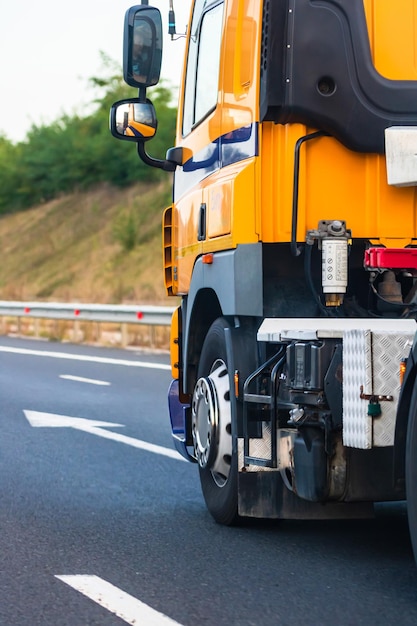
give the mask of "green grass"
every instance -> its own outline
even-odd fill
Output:
[[[163,209],[170,203],[171,183],[168,178],[161,183],[152,185],[138,184],[122,191],[103,184],[90,192],[72,194],[19,213],[0,217],[0,242],[2,257],[0,268],[0,300],[30,300],[71,301],[106,303],[144,303],[174,305],[173,301],[166,296],[163,281],[161,242],[161,223]]]

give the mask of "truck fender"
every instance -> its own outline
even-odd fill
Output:
[[[405,478],[405,456],[407,432],[409,417],[417,400],[417,387],[416,383],[417,375],[417,334],[407,360],[406,370],[398,404],[395,432],[394,453],[394,481],[403,487]]]

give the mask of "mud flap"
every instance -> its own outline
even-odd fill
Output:
[[[279,471],[260,471],[258,472],[238,472],[238,511],[240,516],[245,517],[280,519],[320,520],[325,519],[368,519],[374,517],[373,502],[348,503],[338,502],[319,503],[302,500],[286,487]]]

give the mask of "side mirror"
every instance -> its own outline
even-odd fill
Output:
[[[129,86],[140,88],[152,86],[158,83],[160,75],[162,56],[162,22],[161,15],[158,9],[144,5],[140,5],[129,8],[125,16],[124,36],[123,67],[124,80]]]
[[[110,112],[110,129],[113,136],[119,139],[136,142],[144,142],[154,137],[157,129],[157,121],[154,106],[150,101],[140,102],[138,98],[132,98],[118,101],[112,105]]]

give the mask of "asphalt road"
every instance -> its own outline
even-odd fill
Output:
[[[378,506],[375,520],[348,522],[248,522],[239,528],[223,528],[214,523],[205,508],[200,491],[196,468],[172,454],[166,394],[170,378],[167,356],[0,337],[0,626],[68,626],[136,624],[162,626],[176,623],[185,626],[302,626],[417,625],[417,570],[412,556],[404,504]]]

